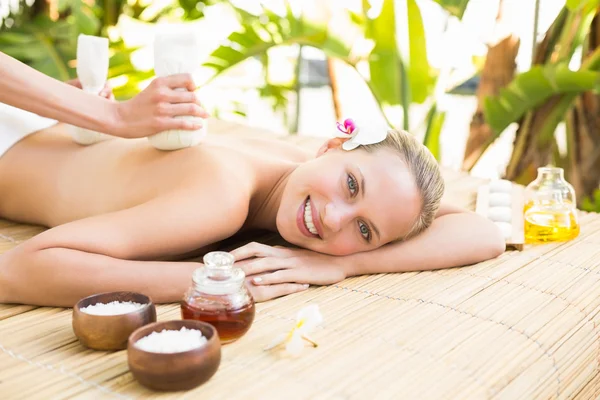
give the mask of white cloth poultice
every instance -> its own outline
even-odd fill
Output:
[[[177,32],[164,32],[157,34],[154,44],[154,66],[156,75],[162,77],[182,73],[188,73],[192,74],[200,65],[199,37],[192,31],[184,30]],[[160,150],[174,150],[198,145],[207,133],[207,120],[199,117],[191,116],[177,116],[174,118],[179,118],[192,121],[198,121],[202,120],[202,127],[196,131],[182,130],[168,130],[149,137],[148,138],[151,145]],[[184,88],[179,88],[175,90],[187,90]]]
[[[109,43],[107,38],[85,35],[81,34],[78,38],[77,51],[77,74],[84,91],[93,94],[98,95],[104,87],[108,76],[109,58]],[[88,145],[112,138],[111,136],[91,130],[86,129],[74,126],[69,126],[70,133],[74,141],[83,145]]]

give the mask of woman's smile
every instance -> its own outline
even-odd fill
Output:
[[[308,196],[298,209],[297,222],[299,229],[305,236],[313,238],[323,238],[323,231],[320,222],[318,210],[309,196]]]

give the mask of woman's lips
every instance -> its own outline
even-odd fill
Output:
[[[318,235],[322,240],[323,236],[323,229],[322,227],[319,213],[313,201],[312,202],[309,197],[311,210],[312,220],[314,226],[318,233]]]
[[[310,238],[319,238],[319,235],[315,235],[310,232],[307,228],[304,221],[304,215],[306,202],[310,200],[308,196],[303,203],[302,202],[298,210],[296,219],[298,228],[303,235]],[[314,212],[314,205],[310,201],[311,212]],[[319,228],[315,225],[317,232],[320,232]],[[313,225],[315,219],[313,215]]]

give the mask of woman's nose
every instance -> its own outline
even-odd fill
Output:
[[[351,207],[341,203],[335,203],[331,202],[325,205],[325,214],[323,218],[323,223],[329,230],[333,232],[337,232],[341,230],[344,225],[352,218],[352,212]]]

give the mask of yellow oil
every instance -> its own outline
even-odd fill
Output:
[[[539,205],[529,204],[525,206],[524,218],[525,222],[524,228],[525,240],[528,243],[543,243],[557,241],[565,241],[573,239],[579,235],[580,229],[576,213],[576,209],[569,203],[558,203]]]

